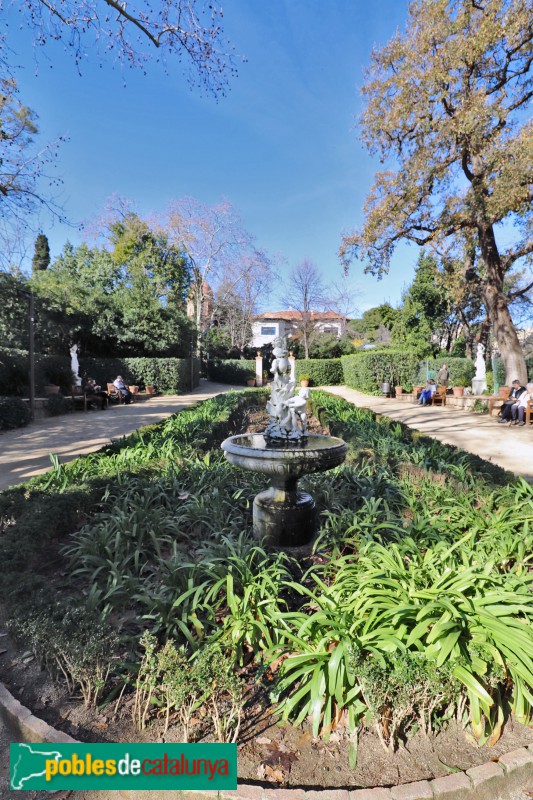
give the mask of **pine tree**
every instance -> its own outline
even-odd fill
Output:
[[[32,261],[32,271],[33,273],[47,269],[50,263],[50,252],[48,240],[45,234],[41,233],[37,237],[35,243],[34,255]]]

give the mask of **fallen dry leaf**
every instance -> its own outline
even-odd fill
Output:
[[[282,770],[278,768],[274,768],[263,762],[259,766],[257,771],[258,777],[262,780],[266,780],[270,782],[282,783],[284,780],[284,778]]]

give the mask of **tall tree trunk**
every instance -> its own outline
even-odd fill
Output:
[[[492,225],[479,228],[479,239],[482,256],[487,270],[487,277],[483,287],[483,300],[506,370],[506,384],[510,386],[513,380],[518,379],[524,386],[527,381],[527,371],[524,354],[520,345],[508,306],[508,302],[503,291],[503,276],[499,254]]]

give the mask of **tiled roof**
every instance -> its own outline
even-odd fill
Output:
[[[288,310],[287,311],[265,312],[254,317],[254,319],[259,321],[276,320],[296,321],[302,319],[302,315],[300,311]],[[332,311],[320,312],[312,311],[310,314],[311,320],[315,321],[324,320],[342,320],[347,318],[344,315],[336,313]]]

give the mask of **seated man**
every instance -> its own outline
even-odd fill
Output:
[[[533,399],[533,383],[529,382],[526,386],[526,389],[520,396],[517,402],[513,403],[511,407],[511,415],[513,424],[518,424],[521,426],[525,426],[525,412],[529,401]]]
[[[526,390],[526,388],[521,385],[518,379],[512,381],[512,387],[508,397],[501,406],[499,423],[507,423],[511,421],[512,415],[512,407]]]
[[[419,404],[426,406],[432,399],[436,391],[436,385],[434,379],[429,379],[425,387],[422,391],[420,395]]]
[[[113,382],[113,384],[117,390],[124,400],[125,404],[129,404],[132,398],[132,396],[121,375],[119,375]]]
[[[83,386],[83,390],[89,405],[98,404],[102,411],[108,407],[108,397],[107,392],[103,391],[99,385],[98,386],[93,378],[87,378]]]

